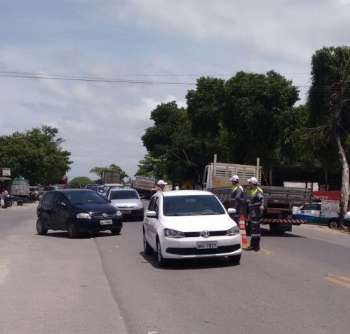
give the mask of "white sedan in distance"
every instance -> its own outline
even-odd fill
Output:
[[[180,190],[181,191],[158,192],[151,198],[143,225],[143,235],[144,253],[149,254],[156,251],[158,265],[165,266],[169,259],[181,259],[211,257],[227,257],[231,263],[239,265],[242,253],[240,231],[238,226],[230,217],[228,213],[235,213],[235,209],[230,209],[226,210],[216,196],[209,192],[204,191]]]

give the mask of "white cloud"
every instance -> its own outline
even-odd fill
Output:
[[[244,48],[259,56],[272,57],[283,57],[296,61],[305,62],[305,58],[310,57],[315,48],[331,44],[341,44],[349,41],[346,32],[350,30],[350,11],[345,11],[332,0],[309,1],[281,0],[237,0],[233,1],[229,0],[214,1],[210,0],[179,0],[175,1],[159,0],[138,0],[118,1],[110,0],[109,14],[114,13],[114,18],[119,22],[127,23],[134,22],[148,28],[151,27],[166,34],[177,33],[185,39],[194,39],[200,42],[214,42],[221,41],[235,44],[237,48]],[[348,0],[339,0],[338,3],[345,4],[349,2]]]
[[[87,175],[90,168],[97,165],[106,165],[112,163],[116,163],[126,170],[128,174],[133,175],[136,171],[138,161],[142,159],[146,152],[142,145],[141,138],[146,128],[152,125],[150,118],[150,113],[159,103],[172,100],[176,100],[176,96],[170,96],[160,88],[128,85],[79,82],[46,80],[32,80],[0,79],[0,87],[2,94],[1,102],[0,133],[10,133],[14,131],[20,131],[45,124],[57,127],[60,131],[60,135],[65,139],[64,147],[71,151],[74,162],[70,176]],[[24,68],[39,68],[39,65],[48,68],[57,68],[56,73],[77,73],[72,69],[78,61],[82,73],[96,74],[96,61],[92,55],[90,59],[83,60],[71,58],[69,67],[60,61],[60,53],[47,59],[47,64],[40,63],[40,57],[34,52],[21,63]],[[20,54],[29,53],[25,48],[3,48],[0,52],[0,61],[8,68],[16,68],[17,63],[16,55]],[[104,63],[102,72],[97,74],[101,76],[108,72],[111,77],[116,70],[113,65],[109,66]],[[124,69],[128,72],[128,61],[124,60]]]

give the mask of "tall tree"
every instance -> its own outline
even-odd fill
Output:
[[[120,167],[117,165],[112,163],[108,166],[102,167],[95,167],[91,168],[89,172],[92,173],[96,174],[97,176],[101,178],[104,172],[112,171],[116,171],[120,173],[120,176],[121,180],[122,180],[127,177],[128,177],[127,173]]]
[[[289,122],[294,119],[296,111],[293,107],[298,99],[298,89],[282,76],[275,72],[271,71],[266,74],[260,74],[240,72],[226,82],[225,87],[226,99],[223,114],[223,125],[226,132],[226,142],[229,147],[229,159],[236,162],[243,163],[254,163],[257,157],[263,158],[264,166],[269,167],[280,158],[278,154],[285,132],[286,126],[290,126]]]
[[[321,160],[326,161],[331,160],[329,153],[338,151],[339,159],[342,171],[341,202],[340,208],[341,208],[340,216],[343,217],[349,206],[349,166],[348,161],[350,121],[350,47],[331,47],[318,50],[313,56],[312,61],[312,85],[309,92],[309,103],[311,114],[311,121],[315,131],[324,144],[328,145],[326,149],[319,152]]]
[[[90,178],[83,176],[79,177],[76,177],[71,180],[70,179],[69,186],[73,188],[78,188],[83,187],[89,184],[92,184],[93,182]]]
[[[58,136],[58,130],[55,128],[44,126],[41,128],[34,128],[25,132],[16,132],[8,136],[0,136],[0,166],[11,168],[14,176],[22,176],[29,180],[30,184],[44,184],[42,185],[57,183],[67,172],[71,163],[70,158],[70,153],[62,148],[63,139]]]
[[[153,126],[147,129],[142,138],[143,143],[149,153],[149,157],[153,162],[153,175],[168,179],[175,183],[181,183],[185,181],[194,181],[199,178],[200,172],[196,160],[196,143],[191,134],[190,123],[188,119],[186,110],[177,106],[176,102],[170,102],[158,106],[151,112],[151,118],[154,122]]]

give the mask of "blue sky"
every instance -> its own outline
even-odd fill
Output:
[[[239,0],[235,1],[227,0],[108,0],[12,1],[0,0],[0,70],[73,75],[88,75],[120,78],[194,82],[198,75],[211,75],[226,78],[241,70],[263,72],[273,69],[283,74],[297,85],[305,86],[309,84],[310,60],[314,51],[322,46],[337,45],[349,45],[350,17],[350,5],[348,0],[293,0]],[[0,133],[5,134],[45,124],[56,126],[66,141],[64,146],[71,151],[73,163],[69,176],[87,175],[90,168],[97,165],[118,164],[132,176],[136,171],[138,162],[146,153],[140,138],[149,125],[150,112],[158,103],[174,100],[184,106],[188,86],[172,86],[158,85],[150,86],[0,78]],[[304,100],[307,88],[301,86],[301,96]]]

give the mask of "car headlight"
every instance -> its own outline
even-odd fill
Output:
[[[237,225],[233,227],[228,230],[227,229],[226,235],[231,236],[236,235],[240,233],[240,231]]]
[[[89,213],[85,213],[81,212],[83,213],[78,213],[76,216],[77,219],[91,219],[91,215]]]
[[[183,232],[177,231],[178,230],[169,229],[165,228],[167,229],[164,229],[164,235],[169,238],[183,238],[185,236]]]

